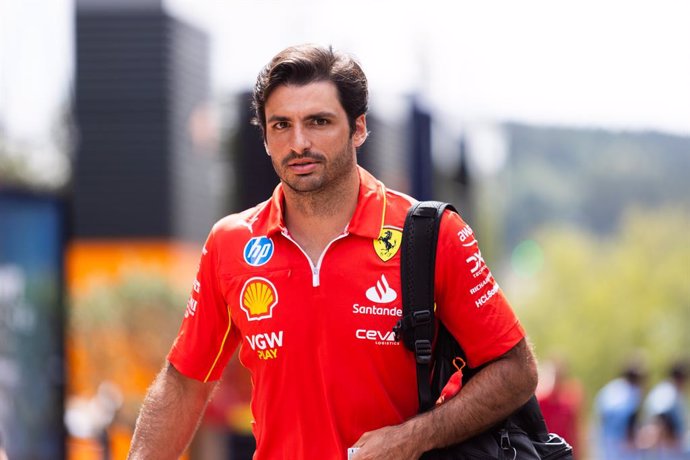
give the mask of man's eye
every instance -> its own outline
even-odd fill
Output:
[[[276,129],[281,130],[286,128],[288,127],[288,123],[284,121],[279,121],[281,122],[277,122],[273,125],[275,130]]]
[[[329,120],[324,118],[317,118],[312,122],[316,125],[321,126],[327,125],[329,122]]]

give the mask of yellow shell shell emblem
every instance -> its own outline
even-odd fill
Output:
[[[255,277],[248,280],[245,284],[240,295],[240,305],[247,315],[248,320],[252,321],[271,318],[272,316],[273,307],[278,303],[278,295],[274,285],[269,280],[259,277]]]
[[[386,262],[395,256],[400,247],[402,239],[402,231],[394,228],[387,227],[383,227],[378,238],[373,241],[374,248],[377,254],[382,261]]]

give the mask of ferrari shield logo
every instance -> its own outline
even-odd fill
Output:
[[[378,238],[373,241],[374,248],[377,254],[382,261],[386,262],[395,256],[399,249],[402,239],[402,232],[399,230],[391,228],[383,227]]]

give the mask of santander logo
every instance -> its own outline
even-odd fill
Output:
[[[397,298],[397,292],[390,287],[385,277],[386,276],[382,274],[380,279],[377,281],[375,286],[369,288],[366,292],[366,296],[370,301],[378,303],[389,303],[393,301]]]

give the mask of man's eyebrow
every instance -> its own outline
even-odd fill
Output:
[[[332,118],[336,116],[336,113],[329,111],[320,111],[308,115],[304,117],[304,120],[311,120],[321,118]],[[279,115],[272,115],[267,119],[267,123],[290,121],[290,117]]]
[[[277,115],[273,115],[267,119],[267,122],[286,121],[290,120],[289,119],[288,117]]]
[[[337,115],[336,114],[332,112],[328,111],[321,111],[307,116],[306,119],[328,118],[332,118]]]

